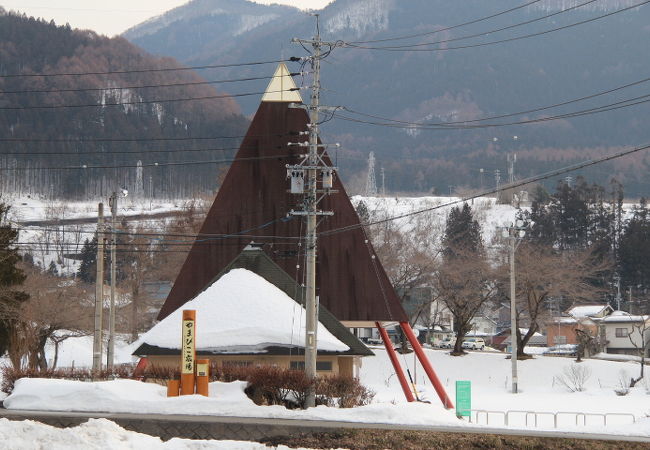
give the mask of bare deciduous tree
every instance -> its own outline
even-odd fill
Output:
[[[527,242],[523,242],[516,251],[516,266],[517,324],[521,323],[525,317],[529,324],[528,329],[523,336],[518,325],[516,332],[518,358],[526,358],[524,348],[535,333],[539,330],[545,309],[543,307],[549,298],[562,297],[572,299],[575,303],[586,302],[591,302],[603,291],[592,283],[595,278],[610,266],[606,263],[600,262],[595,259],[591,251],[580,251],[559,253],[552,249]],[[509,298],[509,268],[507,264],[500,269],[500,281],[505,296]]]

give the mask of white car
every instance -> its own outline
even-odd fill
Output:
[[[438,345],[441,348],[445,348],[450,349],[454,348],[456,340],[456,338],[445,338],[445,339],[441,341]]]
[[[482,350],[480,351],[484,350],[485,346],[485,342],[483,338],[468,338],[463,341],[462,346],[463,349]]]

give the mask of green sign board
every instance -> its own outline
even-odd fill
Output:
[[[471,417],[471,381],[456,381],[456,412],[458,417],[466,416]]]

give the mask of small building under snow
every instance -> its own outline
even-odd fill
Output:
[[[305,327],[304,291],[300,286],[259,248],[249,246],[213,280],[205,289],[184,305],[166,317],[140,338],[140,345],[133,354],[148,358],[149,364],[169,367],[179,365],[181,350],[181,318],[183,309],[196,310],[196,356],[216,361],[222,366],[272,365],[285,368],[304,369]],[[361,357],[374,354],[330,313],[322,305],[319,310],[317,368],[319,374],[336,374],[354,376]]]

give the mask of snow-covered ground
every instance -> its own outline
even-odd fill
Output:
[[[373,348],[376,356],[364,358],[360,374],[361,382],[376,392],[373,404],[353,409],[338,409],[321,406],[305,411],[288,410],[279,406],[257,406],[243,393],[244,383],[212,383],[210,398],[195,396],[167,398],[164,386],[129,380],[119,380],[95,383],[57,380],[30,379],[17,382],[14,393],[5,399],[5,407],[12,409],[177,414],[185,414],[335,420],[356,422],[427,425],[485,426],[485,414],[481,416],[478,424],[455,418],[454,412],[445,410],[419,364],[415,368],[413,354],[400,356],[400,364],[408,366],[415,379],[420,399],[432,402],[407,404],[384,348]],[[614,392],[621,377],[627,379],[638,374],[639,364],[634,362],[587,360],[577,365],[591,372],[581,392],[570,392],[557,381],[556,377],[563,375],[566,368],[576,365],[571,358],[538,356],[534,359],[518,362],[520,394],[510,394],[510,361],[501,353],[472,352],[462,357],[452,357],[447,351],[426,349],[426,353],[450,396],[454,398],[455,380],[467,380],[472,382],[472,409],[495,411],[573,412],[586,413],[624,413],[634,415],[635,424],[630,416],[609,416],[605,427],[601,416],[587,416],[586,425],[576,426],[575,413],[558,416],[558,429],[567,432],[591,432],[650,437],[650,384],[639,383],[627,396],[619,396]],[[71,338],[63,344],[61,365],[72,359],[78,367],[92,361],[91,341],[84,338]],[[525,428],[525,415],[515,414],[510,416],[510,427]],[[538,429],[553,430],[552,417],[539,415]],[[501,414],[491,414],[489,427],[504,426]],[[130,347],[120,346],[117,360],[128,361]]]
[[[3,418],[0,422],[0,450],[32,449],[37,450],[140,450],[144,448],[151,450],[206,450],[210,449],[229,450],[259,450],[272,448],[280,450],[289,450],[287,446],[269,447],[259,443],[239,441],[193,440],[176,438],[163,442],[160,438],[125,430],[113,422],[105,419],[91,419],[87,422],[75,427],[62,429],[32,421],[10,421]]]

